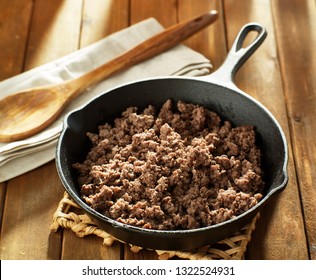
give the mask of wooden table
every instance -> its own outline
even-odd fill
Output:
[[[268,38],[236,75],[236,85],[263,103],[275,116],[284,130],[289,144],[289,182],[285,191],[278,195],[262,212],[246,254],[246,259],[316,259],[316,146],[315,142],[316,118],[316,1],[309,0],[150,0],[0,0],[0,81],[42,64],[49,62],[74,51],[116,31],[149,17],[154,17],[166,27],[214,9],[218,10],[219,16],[217,22],[185,42],[190,47],[200,52],[212,61],[215,70],[221,65],[238,31],[245,23],[257,21],[268,29]],[[94,236],[79,238],[69,230],[50,233],[50,227],[53,215],[64,191],[57,174],[54,160],[30,172],[0,184],[1,244],[1,259],[152,259],[157,257],[154,253],[145,251],[135,254],[130,252],[124,245],[116,244],[109,248],[102,245],[102,240]]]

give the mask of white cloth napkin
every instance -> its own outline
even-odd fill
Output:
[[[40,166],[54,159],[55,155],[55,149],[59,134],[62,128],[62,121],[65,114],[87,102],[107,90],[120,84],[135,80],[149,77],[173,75],[202,76],[209,73],[211,66],[210,61],[200,54],[182,45],[178,46],[119,73],[103,81],[97,85],[88,89],[69,105],[61,116],[49,127],[40,133],[24,140],[8,143],[0,143],[0,182],[8,180]],[[36,86],[60,83],[65,80],[77,77],[107,61],[138,44],[148,38],[162,31],[163,27],[154,19],[150,18],[111,35],[95,43],[50,63],[38,67],[6,80],[0,83],[0,99],[14,92]]]

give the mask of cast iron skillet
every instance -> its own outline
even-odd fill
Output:
[[[211,75],[202,78],[166,77],[142,80],[123,85],[108,91],[81,108],[68,114],[64,121],[64,126],[57,147],[56,163],[58,172],[65,189],[74,200],[92,219],[98,226],[122,241],[147,248],[169,250],[190,249],[213,243],[231,235],[248,223],[266,203],[269,198],[285,188],[288,178],[286,170],[288,157],[286,140],[280,125],[269,111],[257,101],[236,87],[233,81],[234,74],[238,69],[251,55],[265,39],[267,33],[265,29],[256,23],[251,23],[244,26],[239,33],[223,65]],[[90,141],[86,136],[86,132],[97,132],[98,125],[110,122],[129,106],[136,106],[142,110],[150,104],[159,107],[169,98],[202,105],[216,112],[224,119],[230,120],[234,126],[249,124],[255,126],[258,136],[257,142],[263,153],[263,168],[265,175],[266,188],[263,199],[253,208],[233,219],[214,225],[197,229],[168,231],[144,229],[123,224],[102,215],[91,208],[80,198],[79,188],[76,172],[72,167],[73,163],[83,161],[90,148]],[[251,31],[255,31],[258,35],[247,47],[243,47],[244,40]]]

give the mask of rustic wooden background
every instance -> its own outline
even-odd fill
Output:
[[[285,132],[289,145],[289,182],[286,190],[279,195],[263,210],[255,232],[247,250],[246,259],[316,259],[316,146],[315,142],[316,120],[316,2],[312,0],[144,0],[0,0],[0,81],[70,53],[112,33],[149,17],[154,17],[165,27],[214,9],[218,10],[220,16],[216,23],[186,41],[186,45],[210,58],[216,70],[221,65],[239,29],[246,23],[254,21],[259,22],[268,29],[268,37],[262,46],[249,60],[236,75],[236,84],[243,90],[259,100],[275,115]],[[117,243],[109,248],[103,246],[100,238],[91,236],[80,239],[68,230],[51,233],[49,229],[53,214],[64,191],[57,174],[54,161],[0,185],[1,245],[1,259],[150,259],[157,258],[153,252],[143,251],[137,254],[132,253],[123,245]]]

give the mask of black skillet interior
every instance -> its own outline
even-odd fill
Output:
[[[287,149],[285,137],[278,123],[267,109],[251,97],[232,86],[222,85],[197,78],[164,77],[135,82],[113,89],[95,99],[82,108],[69,114],[65,119],[63,130],[58,143],[56,158],[57,170],[66,190],[70,195],[98,225],[119,239],[129,243],[147,248],[172,250],[179,249],[189,249],[194,248],[215,242],[232,234],[250,221],[266,202],[271,195],[281,190],[286,186],[287,180],[286,168],[287,162]],[[169,231],[147,230],[121,224],[101,215],[86,205],[81,199],[76,173],[71,164],[77,162],[82,162],[91,147],[91,144],[85,132],[97,132],[98,125],[113,121],[117,117],[128,107],[135,106],[142,110],[150,104],[160,108],[167,99],[178,100],[201,105],[219,114],[222,119],[231,121],[233,125],[254,125],[258,136],[257,142],[263,153],[263,168],[265,175],[266,188],[264,197],[259,204],[236,218],[230,220],[220,224],[195,230],[177,231]],[[236,71],[236,65],[244,63],[239,60],[234,65],[235,69],[230,72]]]

